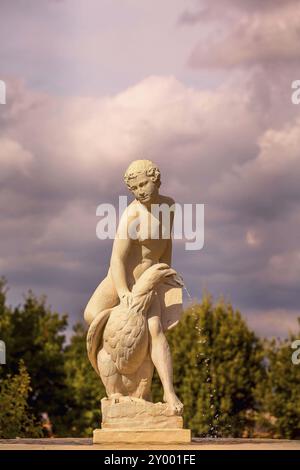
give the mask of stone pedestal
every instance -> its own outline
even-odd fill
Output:
[[[130,397],[122,397],[114,399],[109,399],[105,398],[101,400],[102,416],[102,420],[101,429],[94,430],[93,437],[94,444],[113,443],[165,443],[167,444],[174,443],[178,444],[191,442],[191,431],[183,428],[183,420],[181,416],[173,415],[170,411],[167,404],[163,403],[158,403],[154,404],[141,399]]]
[[[139,444],[151,443],[156,444],[186,444],[191,442],[191,432],[187,429],[132,429],[95,429],[93,433],[93,443],[96,444]]]

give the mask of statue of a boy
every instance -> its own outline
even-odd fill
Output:
[[[124,180],[135,198],[122,215],[114,242],[109,270],[107,275],[94,292],[84,312],[84,318],[90,326],[88,337],[88,349],[90,360],[104,383],[108,397],[129,396],[150,400],[151,394],[151,383],[154,365],[162,382],[164,393],[164,400],[172,414],[182,414],[183,405],[174,392],[172,360],[164,331],[178,323],[182,310],[182,284],[176,272],[171,267],[172,242],[171,234],[174,211],[174,199],[159,194],[161,173],[156,164],[148,160],[138,160],[131,163],[125,173]],[[172,220],[167,228],[152,209],[154,204],[159,208],[167,206]],[[137,228],[133,235],[132,226]]]

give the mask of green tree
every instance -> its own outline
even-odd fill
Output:
[[[95,372],[90,363],[87,356],[86,345],[86,330],[82,324],[78,323],[73,329],[74,333],[69,344],[66,348],[65,353],[65,361],[66,383],[68,388],[68,392],[72,398],[70,409],[65,419],[69,431],[69,435],[76,436],[91,436],[93,429],[100,427],[100,402],[101,398],[105,397],[106,393],[99,376]]]
[[[215,305],[210,296],[206,295],[201,304],[195,304],[186,310],[179,326],[167,334],[173,357],[175,389],[185,406],[184,411],[185,425],[192,429],[194,436],[242,436],[257,435],[257,427],[261,426],[274,437],[296,438],[300,436],[300,406],[298,398],[300,379],[300,365],[292,364],[291,357],[292,353],[291,342],[298,337],[292,336],[287,340],[262,342],[247,326],[240,313],[234,310],[231,304],[220,301]],[[46,305],[45,298],[37,298],[30,291],[21,306],[14,308],[8,306],[6,300],[7,287],[4,279],[0,279],[0,339],[5,341],[7,352],[7,364],[0,367],[0,389],[1,393],[0,414],[0,435],[7,437],[40,435],[40,426],[36,424],[42,412],[48,412],[56,436],[91,436],[92,429],[100,425],[100,399],[105,396],[105,390],[99,378],[89,363],[86,352],[86,329],[80,324],[76,325],[70,343],[66,346],[64,332],[67,326],[67,315],[61,316]],[[153,394],[154,401],[162,400],[162,387],[156,374],[154,381]],[[25,362],[20,367],[20,360]],[[34,419],[30,411],[34,412]]]
[[[0,380],[0,438],[33,437],[40,437],[43,435],[41,424],[37,422],[34,416],[29,409],[28,401],[29,393],[31,392],[30,383],[30,377],[23,362],[20,361],[18,373],[12,376],[9,373],[6,378]]]
[[[67,326],[67,315],[61,316],[46,305],[46,297],[36,298],[30,291],[25,298],[23,305],[13,309],[6,305],[6,285],[3,278],[0,287],[0,337],[6,344],[6,365],[0,369],[0,378],[8,374],[17,374],[19,361],[23,360],[31,379],[31,391],[28,398],[29,405],[33,408],[35,414],[38,419],[41,413],[47,412],[56,432],[58,432],[62,416],[67,412],[69,407],[68,400],[69,395],[66,383],[64,364],[64,347],[65,337],[63,333]]]
[[[174,379],[175,389],[185,404],[184,415],[185,425],[191,428],[194,434],[198,436],[241,436],[245,428],[250,424],[247,416],[250,410],[256,408],[255,391],[257,382],[262,379],[264,371],[262,360],[263,356],[263,351],[260,341],[253,332],[249,330],[245,322],[238,311],[234,311],[231,304],[220,301],[214,306],[210,296],[206,295],[201,304],[194,305],[187,309],[179,326],[168,333],[168,339],[172,352],[174,364]]]

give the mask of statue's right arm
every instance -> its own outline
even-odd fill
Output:
[[[125,227],[119,226],[113,245],[112,253],[110,265],[111,273],[114,285],[120,299],[121,299],[124,294],[128,294],[130,292],[128,286],[126,275],[126,269],[125,267],[127,258],[130,252],[132,240],[128,237],[124,237],[120,236],[121,229]],[[125,223],[121,220],[120,224]]]

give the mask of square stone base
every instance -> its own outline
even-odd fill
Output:
[[[129,429],[95,429],[93,432],[93,444],[132,443],[130,444],[147,443],[172,444],[185,444],[191,442],[191,431],[187,429]]]

